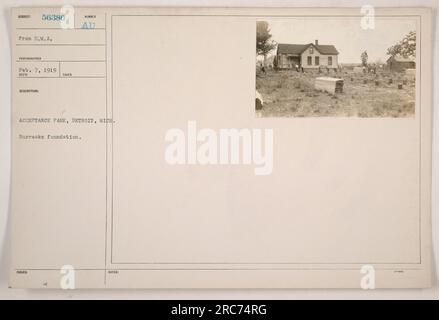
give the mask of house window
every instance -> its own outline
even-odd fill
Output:
[[[328,57],[328,65],[332,65],[332,57],[330,57],[332,56]]]
[[[308,65],[312,65],[312,58],[313,57],[309,56],[307,58],[307,63]]]
[[[319,56],[315,56],[315,65],[317,65],[318,67],[319,63]]]
[[[311,54],[313,54],[313,47],[310,47],[309,52]]]

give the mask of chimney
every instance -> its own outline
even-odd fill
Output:
[[[315,44],[317,47],[318,43],[318,40],[315,40]]]

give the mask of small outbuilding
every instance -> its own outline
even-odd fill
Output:
[[[410,57],[404,57],[400,55],[394,55],[396,56],[391,56],[387,61],[387,65],[390,70],[395,71],[404,71],[407,69],[415,69],[415,62],[414,58]]]

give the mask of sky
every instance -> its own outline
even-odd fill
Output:
[[[381,62],[385,62],[389,56],[385,54],[388,48],[401,40],[408,32],[416,30],[416,20],[408,18],[375,17],[375,26],[374,30],[361,28],[360,17],[340,17],[320,18],[273,18],[266,20],[269,24],[271,29],[272,39],[279,43],[305,44],[313,42],[317,39],[320,44],[331,44],[335,46],[339,52],[339,63],[361,63],[360,55],[366,49],[369,57],[369,62],[375,62],[379,59]]]

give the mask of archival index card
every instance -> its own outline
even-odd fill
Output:
[[[416,288],[430,286],[431,66],[431,14],[429,9],[388,9],[374,8],[334,9],[128,8],[43,7],[12,9],[12,194],[11,201],[12,257],[10,280],[11,287],[36,288]]]

